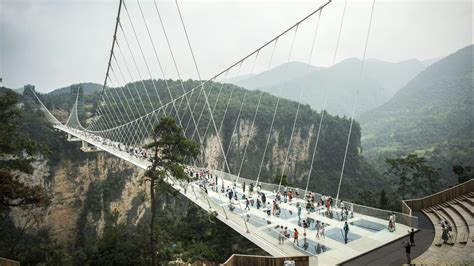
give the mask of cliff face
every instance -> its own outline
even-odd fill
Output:
[[[288,148],[290,144],[289,137],[280,129],[275,129],[272,131],[262,167],[262,172],[266,176],[265,180],[269,181],[271,177],[281,174],[284,170],[284,174],[290,176],[293,181],[300,182],[303,178],[307,176],[309,169],[305,168],[299,169],[296,167],[299,162],[311,160],[310,156],[312,148],[310,146],[312,138],[316,134],[314,125],[312,125],[307,128],[296,128],[291,143],[288,155]],[[223,145],[225,152],[229,151],[228,158],[228,162],[233,174],[237,174],[240,167],[246,144],[249,143],[242,167],[250,167],[256,170],[251,172],[244,170],[242,172],[250,175],[245,178],[253,178],[258,172],[265,147],[267,135],[266,128],[261,128],[257,125],[251,126],[251,121],[242,118],[231,138],[227,139],[228,146]],[[220,145],[215,134],[206,138],[204,154],[204,161],[210,169],[222,169],[224,162]],[[258,156],[255,156],[255,143],[259,146]],[[252,157],[256,160],[249,161],[246,157]],[[302,137],[302,131],[305,131],[305,138]],[[220,136],[222,140],[226,136]],[[260,136],[266,136],[263,138],[257,138]],[[285,166],[285,159],[287,162]]]
[[[116,210],[120,213],[119,222],[125,219],[135,224],[143,218],[147,205],[144,201],[144,186],[141,181],[144,172],[133,165],[101,152],[87,155],[85,159],[64,158],[52,167],[47,160],[39,160],[34,163],[35,169],[34,174],[23,177],[24,181],[33,184],[41,184],[46,188],[52,199],[51,205],[47,209],[23,210],[17,208],[13,209],[10,215],[14,218],[17,225],[25,224],[25,219],[31,219],[27,212],[41,212],[41,222],[36,226],[49,228],[51,235],[61,243],[73,245],[82,238],[85,232],[92,232],[96,235],[100,235],[110,212]]]

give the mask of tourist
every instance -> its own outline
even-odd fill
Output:
[[[279,237],[278,235],[279,240],[279,244],[283,244],[284,243],[284,239],[285,233],[283,226],[280,226]]]
[[[296,206],[297,207],[298,221],[298,223],[301,219],[301,207],[299,201]]]
[[[290,233],[288,229],[289,228],[285,226],[284,234],[286,238],[290,238]]]
[[[404,245],[406,252],[407,262],[405,263],[410,264],[411,264],[411,246],[408,240],[407,239],[404,243]]]
[[[308,222],[307,224],[306,220],[303,220],[302,224],[303,226],[304,232],[305,234],[308,227]]]
[[[320,233],[321,225],[319,220],[317,220],[316,223],[315,228],[316,226],[316,238],[320,239],[318,238],[320,238]]]
[[[344,239],[346,245],[348,241],[348,237],[349,227],[347,221],[346,221],[343,228],[345,234],[344,235]]]
[[[261,193],[261,199],[264,205],[265,208],[266,205],[266,197],[264,193]]]
[[[271,214],[271,205],[269,201],[266,205],[267,207],[267,215],[270,216]]]
[[[410,235],[409,234],[410,244],[411,246],[415,246],[415,242],[414,238],[415,234],[414,228],[412,228],[410,232],[410,230],[408,231]]]
[[[238,196],[235,186],[233,189],[234,198],[237,202],[238,200]]]
[[[257,198],[256,205],[256,206],[258,210],[261,206],[261,202],[259,198]]]
[[[277,201],[280,202],[281,202],[281,195],[279,191],[275,194],[277,195],[275,196]]]
[[[392,212],[393,220],[393,231],[397,230],[396,229],[396,216],[394,212]]]
[[[321,232],[321,238],[322,236],[324,240],[325,238],[325,228],[326,226],[324,222],[322,222],[320,230]]]
[[[293,197],[293,194],[291,190],[288,192],[288,201],[291,202]]]
[[[229,189],[228,190],[228,197],[230,202],[232,202],[233,192],[233,190]]]
[[[296,228],[294,228],[294,234],[293,232],[294,241],[294,245],[295,243],[298,247],[298,232]]]
[[[246,196],[245,201],[246,199],[246,205],[245,210],[251,211],[250,210],[250,206],[249,208],[250,202],[249,200]]]
[[[394,220],[393,215],[390,215],[389,218],[388,228],[390,232],[393,232],[394,230]]]

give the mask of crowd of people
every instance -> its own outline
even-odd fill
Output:
[[[298,188],[294,191],[285,186],[282,191],[274,191],[274,198],[271,202],[267,200],[267,195],[263,192],[260,185],[256,185],[256,197],[254,194],[254,183],[249,184],[249,197],[246,196],[246,182],[242,183],[242,193],[240,196],[237,187],[237,183],[235,179],[231,185],[225,185],[224,179],[212,174],[212,172],[206,169],[195,168],[188,166],[186,170],[192,180],[196,182],[207,195],[209,187],[219,194],[219,184],[220,186],[220,193],[225,195],[229,202],[229,210],[235,209],[234,204],[242,199],[245,203],[244,211],[250,211],[251,206],[259,210],[261,207],[268,217],[273,216],[279,217],[282,211],[280,205],[283,203],[292,203],[295,196],[298,197],[299,193]],[[315,192],[309,191],[304,195],[305,207],[307,215],[313,212],[323,215],[332,219],[334,215],[333,208],[338,206],[341,213],[337,213],[339,219],[345,222],[343,227],[345,244],[347,244],[349,228],[347,220],[353,217],[353,204],[347,204],[342,201],[337,205],[331,196],[323,194],[317,201]],[[125,144],[72,128],[68,127],[68,129],[79,135],[92,139],[104,145],[110,146],[139,159],[145,159],[152,157],[151,151],[142,148],[125,145]],[[303,245],[307,245],[306,241],[307,229],[312,228],[316,231],[315,236],[318,239],[325,239],[325,231],[328,224],[308,217],[301,221],[301,211],[302,207],[299,200],[296,204],[298,219],[298,225],[303,228]],[[450,237],[451,225],[445,219],[442,223],[443,232],[442,239],[446,244]],[[287,227],[279,226],[279,244],[284,244],[285,238],[291,238],[291,234]],[[388,231],[393,232],[396,228],[396,217],[393,212],[389,217]],[[299,240],[299,231],[295,227],[293,230],[293,243],[298,246]]]
[[[296,189],[294,192],[286,186],[280,191],[273,191],[274,198],[269,201],[266,194],[262,191],[260,185],[256,185],[256,193],[254,193],[254,185],[251,183],[248,190],[245,181],[241,185],[241,190],[237,189],[238,185],[235,180],[227,184],[209,171],[204,169],[196,169],[188,167],[189,174],[198,181],[199,186],[206,192],[208,187],[210,187],[217,192],[220,184],[220,193],[224,195],[228,200],[229,204],[229,210],[233,211],[235,208],[235,204],[242,200],[244,204],[243,211],[250,211],[251,207],[264,211],[268,217],[274,216],[280,218],[282,211],[281,204],[286,203],[291,204],[294,199],[294,195],[300,195]],[[332,217],[333,209],[336,204],[331,196],[323,195],[318,199],[315,192],[309,191],[304,197],[306,204],[305,208],[308,214],[316,211],[318,214]],[[309,217],[302,220],[302,206],[301,201],[297,201],[295,205],[297,209],[298,221],[298,226],[303,227],[303,247],[306,243],[307,231],[309,229],[315,230],[315,239],[326,239],[325,232],[328,224],[322,221],[313,219]],[[347,220],[353,217],[353,204],[340,201],[340,217],[341,221],[346,221],[342,229],[344,233],[344,240],[346,244],[348,240],[349,227]],[[297,228],[294,228],[292,234],[287,226],[277,225],[279,244],[284,244],[285,239],[289,239],[293,238],[293,243],[298,246],[300,233]]]
[[[109,146],[115,149],[117,149],[139,159],[147,159],[152,157],[152,151],[139,147],[132,146],[130,145],[126,145],[120,142],[114,141],[110,139],[106,138],[80,130],[71,127],[65,126],[71,131],[78,135],[81,135],[86,138],[91,139],[103,145]]]

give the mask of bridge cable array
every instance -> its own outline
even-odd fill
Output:
[[[307,19],[317,14],[308,60],[307,73],[315,52],[319,27],[323,10],[331,1],[326,2],[308,15],[252,52],[209,79],[203,81],[201,74],[179,3],[174,1],[189,52],[198,78],[196,82],[182,80],[181,72],[177,62],[176,53],[167,32],[163,18],[156,0],[153,3],[169,56],[177,76],[181,93],[167,78],[162,58],[153,37],[151,25],[147,20],[141,2],[137,0],[137,5],[156,64],[150,64],[132,18],[131,12],[125,1],[121,0],[118,12],[112,47],[100,101],[93,117],[87,123],[87,128],[82,125],[77,113],[77,99],[66,125],[77,128],[91,134],[131,147],[139,148],[145,144],[162,117],[171,116],[175,118],[186,136],[198,141],[202,148],[202,159],[193,162],[195,166],[219,169],[230,174],[235,173],[237,182],[241,175],[249,174],[249,170],[243,167],[250,160],[247,155],[256,127],[255,123],[259,115],[265,115],[260,110],[264,99],[264,90],[254,93],[246,90],[238,91],[234,85],[230,87],[224,82],[230,71],[236,70],[239,77],[244,64],[254,57],[249,76],[240,82],[244,83],[254,75],[261,55],[271,45],[271,51],[266,70],[271,70],[278,42],[293,31],[289,51],[283,73],[287,73],[292,57],[298,30]],[[284,86],[280,85],[273,109],[271,121],[265,135],[265,147],[263,151],[251,152],[252,161],[261,156],[255,181],[257,187],[263,175],[271,173],[271,161],[276,158],[267,158],[267,151],[274,137],[279,131],[274,129]],[[290,162],[292,146],[296,149],[294,139],[304,93],[304,89],[300,88],[292,125],[281,167],[276,167],[273,173],[279,173],[278,191],[282,185],[283,177],[290,173]],[[324,102],[321,110],[313,147],[309,146],[312,142],[308,139],[308,151],[311,159],[307,173],[305,193],[307,193],[314,166],[325,117],[328,92],[324,87]],[[357,87],[337,191],[336,202],[339,198],[340,190],[345,168],[360,89]],[[331,66],[335,65],[346,12],[347,0],[345,0]],[[362,79],[375,2],[373,0],[360,73]],[[219,150],[220,158],[216,164],[206,160],[216,155],[208,154],[209,147]],[[141,56],[135,56],[128,33],[132,34]],[[156,65],[161,79],[155,80],[152,67]],[[145,81],[141,73],[143,66],[150,79]],[[121,11],[127,18],[126,26],[120,18]],[[236,144],[235,137],[245,134],[242,144],[239,138]],[[254,103],[254,111],[249,114],[249,107]],[[238,115],[227,116],[231,109]],[[141,69],[137,59],[142,56]],[[220,84],[216,83],[218,78],[224,79]],[[232,129],[229,134],[227,127]],[[127,55],[122,48],[126,48]],[[129,61],[133,64],[131,68]]]

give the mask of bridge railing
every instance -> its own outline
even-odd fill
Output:
[[[474,191],[474,178],[465,182],[452,187],[431,195],[422,198],[406,200],[402,200],[402,208],[404,213],[411,214],[412,211],[418,211],[422,209],[428,208],[450,200],[468,193]]]
[[[417,228],[418,226],[418,217],[410,215],[412,213],[403,213],[380,209],[353,203],[345,203],[351,205],[352,205],[353,211],[360,214],[377,218],[384,220],[387,220],[388,225],[388,219],[390,215],[395,214],[396,218],[396,222],[409,226]],[[280,186],[276,184],[267,183],[263,182],[259,182],[258,185],[260,185],[262,189],[273,192],[277,192],[278,190],[282,190],[284,186]],[[237,176],[224,172],[216,170],[212,171],[220,178],[224,178],[222,179],[234,182],[233,181],[237,180]],[[293,187],[289,187],[287,189],[292,191],[295,198],[304,199],[305,195],[304,196],[305,190],[299,188]],[[237,185],[241,186],[244,181],[248,190],[250,184],[255,184],[257,181],[245,178],[239,177]],[[315,200],[319,201],[323,195],[319,193],[315,193]],[[256,191],[256,188],[253,190]]]

